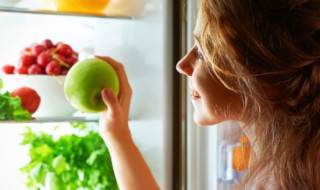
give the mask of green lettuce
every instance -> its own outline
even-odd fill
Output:
[[[51,134],[40,132],[35,132],[29,127],[27,127],[27,131],[22,134],[23,136],[22,145],[29,145],[29,150],[30,162],[21,168],[20,171],[26,174],[26,185],[29,189],[34,190],[42,189],[38,187],[54,190],[74,190],[78,189],[89,190],[103,190],[107,189],[112,190],[117,190],[119,189],[116,181],[109,152],[99,134],[94,130],[87,130],[85,123],[70,123],[76,130],[86,131],[84,136],[80,136],[75,134],[68,135],[64,135],[54,140]]]

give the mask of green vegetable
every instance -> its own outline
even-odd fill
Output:
[[[30,162],[20,169],[23,173],[27,174],[26,186],[32,190],[37,190],[44,186],[45,189],[58,190],[74,190],[78,189],[89,190],[98,190],[102,189],[117,190],[119,189],[115,178],[109,153],[103,141],[97,132],[92,129],[88,130],[86,123],[71,123],[75,130],[85,132],[84,136],[77,135],[73,134],[69,135],[64,135],[55,140],[54,140],[52,135],[41,132],[35,132],[29,127],[27,127],[27,131],[23,134],[23,140],[21,144],[30,146],[29,152]]]
[[[23,121],[27,121],[31,119],[32,118],[31,114],[27,111],[23,109],[21,102],[21,99],[17,97],[11,97],[9,92],[7,91],[3,93],[0,93],[0,120],[8,120]],[[3,87],[3,84],[1,78],[0,79],[0,91]]]

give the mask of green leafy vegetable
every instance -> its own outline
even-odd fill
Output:
[[[9,92],[7,91],[3,93],[0,93],[0,120],[8,120],[23,121],[27,121],[31,119],[33,117],[32,116],[28,111],[24,110],[21,103],[21,99],[17,97],[11,97]],[[3,87],[3,84],[1,78],[0,79],[0,91]]]
[[[103,141],[99,135],[95,130],[88,130],[85,123],[73,123],[71,124],[76,130],[87,131],[85,135],[81,136],[73,134],[60,136],[58,139],[54,140],[52,135],[41,132],[34,132],[29,126],[24,134],[23,132],[23,140],[21,144],[30,146],[29,152],[30,162],[19,170],[27,174],[26,186],[32,190],[37,190],[43,187],[47,189],[62,190],[74,190],[78,189],[89,190],[99,190],[101,189],[118,190],[117,182],[115,178],[109,153]]]

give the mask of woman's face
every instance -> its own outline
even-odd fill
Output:
[[[216,124],[223,121],[229,120],[233,120],[237,121],[239,119],[241,111],[241,100],[240,96],[224,87],[218,80],[213,78],[210,74],[206,67],[205,63],[207,59],[200,45],[199,41],[203,22],[201,14],[199,13],[194,33],[195,44],[185,57],[180,60],[176,67],[178,72],[185,75],[189,77],[189,85],[191,92],[191,97],[192,103],[194,107],[194,119],[197,124],[203,126]]]

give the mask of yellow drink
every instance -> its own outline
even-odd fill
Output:
[[[102,13],[102,11],[106,8],[110,1],[111,0],[54,0],[54,3],[56,7],[57,11],[68,12],[72,12],[79,13],[77,12],[84,13]]]

